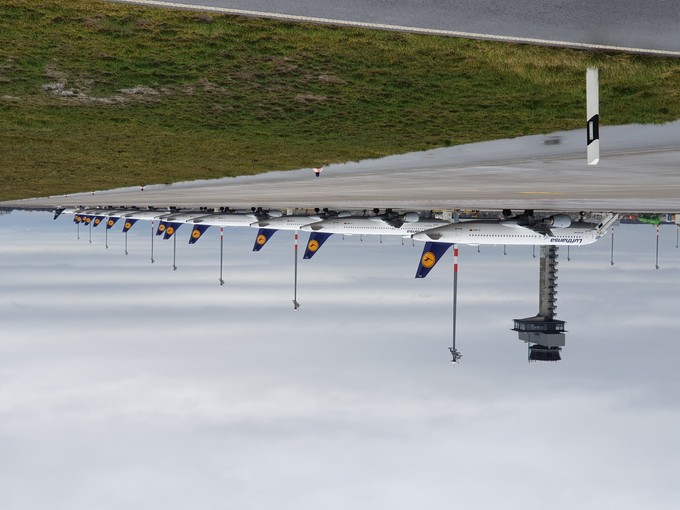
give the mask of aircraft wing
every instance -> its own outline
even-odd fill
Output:
[[[539,222],[532,225],[523,225],[523,227],[533,231],[539,234],[544,235],[552,236],[554,235],[550,228],[545,222]]]

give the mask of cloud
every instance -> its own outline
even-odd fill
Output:
[[[537,311],[538,262],[529,250],[462,247],[459,289],[458,346],[465,358],[455,369],[448,364],[451,335],[451,260],[423,280],[413,279],[421,248],[401,245],[401,240],[349,239],[327,246],[312,261],[299,261],[299,312],[292,312],[292,238],[282,231],[259,253],[250,253],[255,230],[233,230],[225,247],[225,286],[217,285],[219,246],[216,237],[205,237],[194,247],[178,242],[178,271],[172,271],[172,242],[155,242],[157,263],[150,264],[150,239],[143,230],[131,232],[125,257],[120,232],[110,236],[110,250],[104,249],[102,232],[77,240],[66,217],[53,222],[47,214],[16,213],[0,217],[3,333],[0,348],[0,498],[3,508],[241,508],[450,508],[546,508],[600,508],[605,502],[621,508],[670,507],[679,497],[672,474],[678,471],[676,424],[678,420],[677,329],[671,319],[677,300],[674,238],[664,237],[662,270],[636,262],[648,258],[646,231],[617,226],[617,239],[631,238],[616,249],[622,265],[610,266],[607,240],[560,257],[559,316],[567,321],[567,344],[560,364],[527,364],[525,347],[510,329],[513,318],[529,316]]]

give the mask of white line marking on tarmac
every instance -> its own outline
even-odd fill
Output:
[[[422,34],[496,41],[504,42],[532,44],[602,51],[613,51],[674,57],[680,57],[680,51],[661,50],[574,42],[522,37],[504,36],[500,35],[424,28],[386,24],[351,21],[335,19],[284,14],[268,12],[186,4],[156,0],[110,0],[119,3],[124,3],[171,8],[216,12],[216,13],[269,18],[287,21],[306,22],[313,23],[407,32]]]

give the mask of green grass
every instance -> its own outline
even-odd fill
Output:
[[[585,121],[585,67],[600,67],[602,123],[609,124],[666,122],[680,118],[680,60],[599,53],[273,21],[80,0],[4,0],[0,18],[0,200],[125,186],[227,176],[314,166],[484,140],[581,127]]]

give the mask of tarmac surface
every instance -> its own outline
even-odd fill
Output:
[[[225,11],[235,14],[341,25],[367,26],[371,28],[397,30],[472,38],[525,42],[558,46],[585,47],[647,53],[665,52],[680,58],[680,3],[676,0],[604,0],[593,2],[586,0],[505,0],[288,0],[281,2],[270,0],[116,0],[132,3]]]
[[[139,187],[1,203],[0,206],[24,208],[54,208],[59,206],[216,207],[246,208],[255,207],[356,209],[388,208],[414,210],[477,209],[481,210],[526,209],[555,211],[680,212],[680,120],[666,125],[600,127],[601,157],[598,166],[587,166],[585,159],[585,129],[458,146],[358,162],[327,166],[318,179],[310,169],[215,180],[147,186],[142,191]]]

